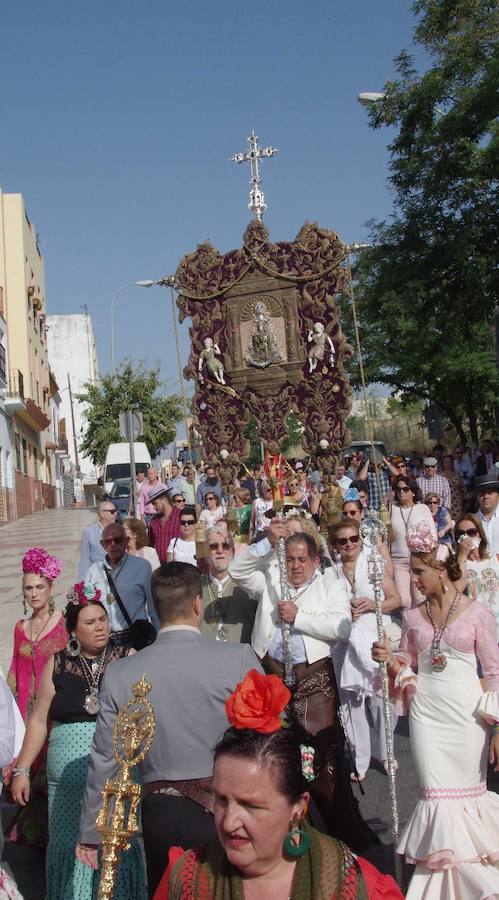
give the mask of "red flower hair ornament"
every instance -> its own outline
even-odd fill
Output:
[[[230,724],[237,729],[249,729],[264,733],[272,733],[282,727],[283,723],[280,715],[291,699],[291,694],[288,689],[276,675],[263,675],[254,669],[249,671],[243,681],[238,684],[234,692],[225,702],[226,713]]]

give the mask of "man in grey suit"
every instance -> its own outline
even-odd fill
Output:
[[[98,508],[98,520],[83,530],[80,546],[79,579],[84,580],[89,567],[94,563],[105,559],[105,550],[101,543],[103,529],[108,525],[117,522],[117,510],[112,501],[108,500],[100,500]]]
[[[253,650],[246,644],[213,641],[201,635],[200,629],[203,613],[200,571],[188,563],[172,562],[161,566],[153,575],[151,584],[153,600],[161,627],[156,642],[135,655],[114,663],[107,669],[100,693],[100,705],[82,808],[77,856],[83,862],[96,868],[98,835],[95,825],[97,815],[102,803],[102,789],[106,780],[116,775],[117,769],[112,746],[113,730],[117,713],[130,698],[132,685],[144,675],[153,688],[148,696],[155,710],[156,730],[152,747],[140,767],[143,784],[142,822],[149,891],[151,898],[167,865],[170,846],[195,847],[216,837],[212,813],[211,779],[213,764],[212,748],[228,727],[224,703],[250,669],[263,670]]]

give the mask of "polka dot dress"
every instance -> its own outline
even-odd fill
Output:
[[[46,859],[47,892],[45,900],[93,900],[97,897],[100,872],[96,872],[75,859],[75,850],[78,834],[82,800],[87,774],[90,748],[95,729],[95,721],[64,724],[54,724],[50,734],[47,763],[47,772],[49,807],[49,840]],[[147,900],[144,871],[138,841],[134,839],[129,851],[122,853],[113,896],[114,900]]]

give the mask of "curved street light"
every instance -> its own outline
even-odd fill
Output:
[[[116,299],[121,292],[127,288],[133,286],[138,286],[148,288],[158,283],[153,280],[140,280],[125,284],[115,292],[112,298],[110,306],[110,318],[111,340],[111,351],[112,373],[114,376],[115,372],[115,348],[114,325],[114,304]]]

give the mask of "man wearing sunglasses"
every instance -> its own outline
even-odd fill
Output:
[[[99,502],[98,511],[98,520],[83,530],[80,547],[79,579],[83,580],[90,566],[94,563],[103,560],[105,556],[105,551],[101,542],[103,528],[117,521],[117,510],[112,501],[103,499]]]
[[[103,528],[101,541],[105,556],[103,560],[93,563],[85,574],[84,580],[100,590],[101,594],[100,600],[106,608],[109,618],[110,636],[112,644],[122,646],[132,646],[130,629],[116,599],[112,584],[133,623],[136,619],[149,618],[157,630],[159,624],[153,604],[151,592],[151,567],[148,561],[126,553],[126,532],[121,524],[115,523]]]
[[[234,544],[232,536],[228,533],[224,525],[208,529],[207,536],[208,555],[207,560],[208,572],[202,576],[203,619],[201,625],[201,632],[207,637],[220,641],[226,641],[250,644],[257,606],[256,600],[250,597],[245,590],[234,582],[228,570],[234,555]]]

